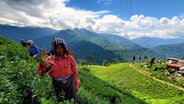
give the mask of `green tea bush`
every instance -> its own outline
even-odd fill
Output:
[[[0,75],[0,104],[20,104],[21,102],[21,98],[22,96],[19,92],[18,94],[17,88],[18,90],[18,86],[14,85],[13,82],[11,82],[4,77],[5,76]]]

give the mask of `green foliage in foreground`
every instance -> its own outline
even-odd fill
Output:
[[[112,85],[116,86],[122,90],[122,91],[126,89],[129,91],[130,91],[136,96],[140,98],[145,100],[146,102],[154,104],[182,104],[184,100],[184,92],[173,87],[171,87],[167,85],[156,81],[139,73],[135,70],[130,67],[129,66],[130,63],[123,63],[119,64],[115,64],[108,67],[98,66],[93,66],[93,67],[90,71],[96,76],[101,79],[108,82]]]
[[[38,75],[36,71],[36,68],[38,64],[38,59],[33,59],[29,55],[27,50],[28,49],[23,47],[19,44],[11,41],[7,39],[0,37],[0,104],[57,104],[53,89],[51,83],[51,77],[47,74],[46,74],[42,76]],[[103,81],[89,73],[89,71],[85,71],[82,67],[80,68],[79,69],[79,77],[81,81],[81,84],[80,89],[78,93],[80,102],[80,104],[113,104],[117,103],[126,104],[131,104],[135,103],[138,104],[142,104],[146,103],[138,98],[137,98],[130,93],[126,91],[123,91],[115,87],[104,81]],[[72,104],[72,101],[65,101],[64,104]]]

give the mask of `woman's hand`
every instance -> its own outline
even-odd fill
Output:
[[[36,58],[38,56],[34,55],[33,58]]]
[[[48,62],[46,60],[42,59],[40,61],[40,65],[42,66],[46,66],[44,67],[48,66]]]

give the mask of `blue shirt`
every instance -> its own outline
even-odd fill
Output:
[[[33,47],[29,47],[28,49],[29,51],[31,56],[37,55],[35,56],[38,57],[40,56],[40,52],[39,48],[35,45]]]

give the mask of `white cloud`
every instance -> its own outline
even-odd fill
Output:
[[[135,15],[130,18],[130,20],[124,20],[119,17],[115,15],[111,15],[109,11],[104,11],[106,10],[96,12],[83,10],[75,8],[66,7],[66,3],[71,1],[67,0],[0,0],[0,24],[7,24],[19,26],[31,26],[48,27],[56,29],[63,29],[84,28],[95,32],[107,34],[114,34],[122,36],[131,39],[146,36],[150,37],[171,38],[177,37],[180,38],[184,38],[184,16],[178,16],[180,17],[174,16],[173,18],[169,19],[165,17],[159,19],[154,17],[146,17],[143,15]],[[112,0],[99,0],[99,2],[109,2]]]
[[[98,3],[103,3],[105,5],[110,5],[112,0],[98,0],[97,3],[100,4]]]
[[[125,31],[126,34],[122,34],[129,38],[135,38],[147,36],[148,37],[168,38],[184,38],[184,23],[182,22],[184,19],[180,19],[177,17],[173,17],[173,18],[169,20],[168,18],[164,17],[160,19],[159,19],[152,17],[145,17],[142,15],[138,16],[134,15],[136,16],[132,16],[131,21],[125,23],[127,28],[125,29],[126,33]]]
[[[105,15],[101,18],[97,19],[94,25],[93,26],[93,31],[96,31],[100,33],[111,34],[117,34],[121,33],[124,27],[124,23],[123,20],[122,20],[116,16],[112,15]]]

